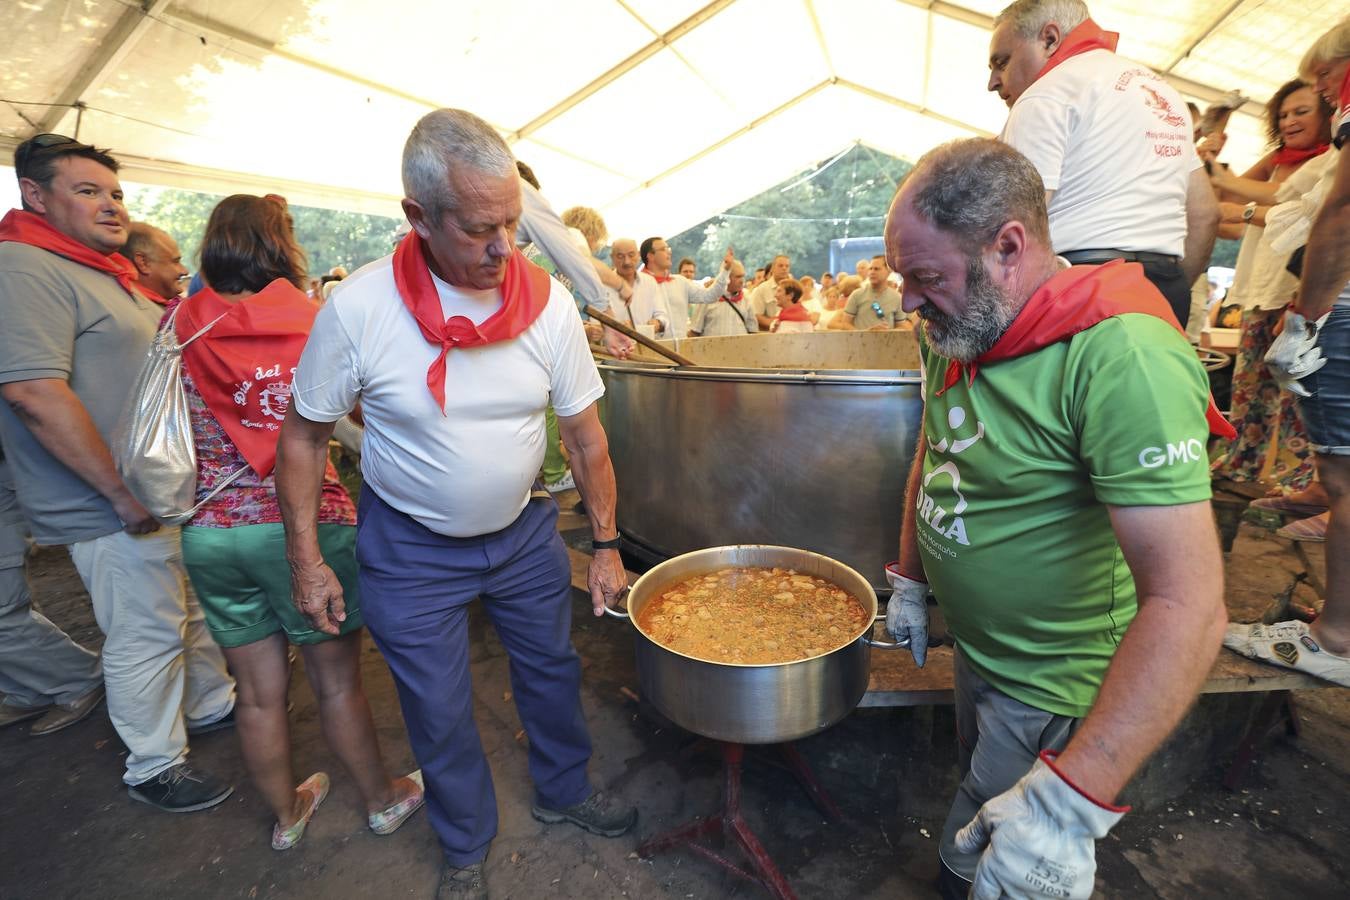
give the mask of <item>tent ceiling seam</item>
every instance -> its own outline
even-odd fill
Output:
[[[125,8],[108,34],[96,47],[70,81],[56,96],[50,109],[41,118],[34,129],[34,134],[52,131],[89,90],[96,88],[126,56],[160,14],[171,5],[172,0],[141,0],[139,4]]]
[[[542,128],[659,52],[681,37],[718,14],[737,0],[714,0],[599,76],[514,132],[509,133],[509,140],[520,140]]]

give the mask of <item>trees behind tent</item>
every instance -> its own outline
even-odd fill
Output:
[[[334,266],[343,265],[350,271],[393,251],[395,232],[402,219],[292,205],[288,208],[294,221],[297,242],[306,250],[309,272],[313,278],[326,273]],[[198,253],[210,213],[223,196],[168,188],[143,187],[127,190],[127,207],[133,221],[142,221],[168,232],[178,243],[185,266],[194,273],[199,267]]]

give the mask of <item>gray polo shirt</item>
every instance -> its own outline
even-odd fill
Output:
[[[893,288],[888,285],[879,293],[875,293],[870,282],[851,294],[843,311],[854,317],[853,325],[856,330],[866,330],[879,324],[884,324],[892,328],[909,318],[903,311],[901,295]],[[874,302],[882,308],[879,316],[873,307]]]
[[[114,278],[44,250],[16,242],[0,243],[0,309],[4,309],[0,334],[0,384],[39,379],[64,379],[87,410],[104,442],[109,442],[157,329],[163,308],[142,298],[129,295]],[[87,483],[44,449],[8,405],[0,402],[0,437],[16,482],[19,501],[38,543],[65,544],[115,533],[123,527],[111,504]]]

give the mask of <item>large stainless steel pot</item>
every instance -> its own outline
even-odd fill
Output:
[[[601,362],[600,369],[606,385],[605,422],[619,490],[618,527],[625,537],[657,561],[708,546],[755,543],[803,547],[838,559],[866,575],[876,590],[885,589],[883,564],[895,558],[906,477],[917,438],[922,402],[913,335],[898,333],[837,332],[805,335],[752,335],[684,340],[678,350],[700,364],[695,368],[674,368],[658,362]]]
[[[874,641],[868,635],[877,616],[877,598],[867,580],[848,566],[820,554],[779,546],[744,545],[712,548],[682,555],[652,568],[637,580],[628,596],[628,610],[634,627],[637,665],[642,693],[665,717],[691,732],[722,741],[751,744],[787,742],[819,732],[843,718],[857,706],[867,687],[871,646],[890,648],[907,645]],[[652,640],[637,624],[641,609],[664,589],[687,578],[739,566],[787,568],[829,580],[861,601],[868,612],[867,623],[847,644],[831,652],[796,662],[777,664],[740,664],[707,662],[669,649]]]

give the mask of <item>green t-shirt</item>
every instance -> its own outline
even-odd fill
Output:
[[[1208,383],[1194,351],[1173,327],[1152,315],[1128,314],[1111,318],[1069,339],[1021,357],[981,366],[973,385],[966,378],[936,397],[949,363],[921,342],[926,373],[924,428],[926,451],[916,527],[925,571],[960,649],[977,673],[1001,691],[1029,705],[1060,715],[1084,716],[1093,703],[1113,653],[1136,612],[1135,586],[1114,534],[1106,506],[1177,505],[1208,500],[1211,494],[1206,454]]]

